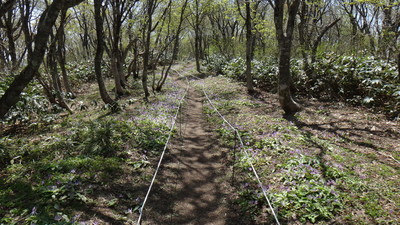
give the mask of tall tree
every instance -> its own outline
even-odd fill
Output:
[[[202,60],[204,56],[202,49],[202,45],[203,33],[202,26],[205,19],[207,15],[208,8],[210,4],[211,0],[203,0],[205,1],[197,0],[193,0],[195,1],[191,1],[190,7],[192,12],[191,11],[191,16],[188,20],[188,21],[194,32],[194,53],[196,64],[196,68],[197,72],[201,73],[200,60]]]
[[[4,118],[4,117],[13,105],[14,106],[18,102],[20,94],[29,83],[34,77],[42,63],[45,52],[47,45],[49,36],[60,12],[63,9],[72,7],[82,2],[84,0],[54,0],[43,12],[40,17],[34,42],[34,48],[31,59],[28,63],[26,67],[16,76],[11,84],[4,94],[0,99],[0,118]]]
[[[252,12],[256,12],[258,7],[259,1],[254,2],[249,0],[244,1],[245,7],[245,13],[243,13],[241,7],[240,0],[236,0],[237,5],[239,14],[240,14],[245,21],[246,33],[246,72],[245,70],[246,77],[246,81],[247,91],[250,93],[254,92],[254,87],[252,73],[252,67],[253,53],[254,49],[253,48],[255,39],[253,33],[254,21],[254,17]]]
[[[69,79],[66,68],[66,56],[65,37],[66,39],[65,30],[65,26],[67,22],[67,10],[63,9],[61,13],[60,20],[60,25],[58,29],[57,36],[57,60],[60,67],[63,80],[64,87],[66,92],[72,97],[75,97],[75,94],[74,94],[70,85]]]
[[[122,26],[127,14],[127,7],[128,1],[124,0],[116,0],[110,1],[112,12],[111,10],[112,24],[112,28],[110,28],[110,33],[109,37],[111,41],[110,48],[111,46],[111,53],[110,57],[111,65],[111,72],[114,77],[115,87],[117,98],[126,94],[124,87],[126,84],[125,78],[123,72],[122,52],[121,48],[122,44],[121,45],[122,38],[121,36]]]
[[[101,0],[95,0],[94,3],[95,20],[96,26],[97,45],[95,59],[94,63],[95,65],[95,69],[96,79],[99,86],[99,89],[101,97],[105,104],[109,104],[111,106],[112,110],[116,110],[118,107],[117,103],[110,97],[106,89],[103,78],[102,77],[102,71],[101,67],[103,59],[104,49],[104,30],[103,25],[104,17],[102,13],[102,5],[103,1]]]
[[[58,72],[57,59],[57,33],[61,30],[57,29],[59,30],[56,30],[56,34],[51,34],[50,37],[51,35],[50,45],[49,45],[46,59],[47,63],[47,67],[51,76],[52,84],[52,89],[51,93],[56,96],[56,104],[72,113],[71,109],[68,106],[65,102],[63,97],[60,77]]]
[[[96,33],[91,32],[91,30],[95,30],[93,19],[91,11],[89,7],[92,7],[92,5],[85,3],[84,3],[75,8],[74,6],[73,10],[75,15],[75,18],[80,29],[79,32],[77,32],[80,38],[80,45],[82,46],[82,50],[78,52],[82,58],[87,59],[92,59],[93,54],[92,51],[95,45],[94,41]]]
[[[181,10],[179,16],[179,21],[174,34],[173,37],[172,55],[171,55],[166,69],[163,69],[162,75],[160,79],[157,84],[156,91],[161,91],[162,87],[164,84],[168,76],[171,69],[173,63],[178,54],[180,35],[182,31],[182,27],[185,17],[184,17],[188,2],[188,0],[184,0],[182,7],[180,7]]]
[[[21,34],[21,30],[20,28],[21,22],[21,18],[17,16],[18,10],[17,4],[12,4],[7,7],[9,11],[5,12],[1,18],[0,16],[0,28],[3,28],[5,32],[5,36],[7,39],[7,47],[5,53],[4,61],[7,63],[9,70],[13,72],[17,69],[19,62],[17,54],[16,40],[18,40]]]
[[[152,33],[157,27],[159,23],[159,21],[154,24],[153,23],[153,16],[159,3],[158,0],[147,0],[145,4],[144,14],[145,18],[145,25],[143,30],[142,33],[144,49],[143,56],[143,65],[142,80],[142,84],[145,96],[144,97],[144,98],[147,102],[150,95],[147,84],[149,68],[150,63],[151,64],[150,60],[151,50],[151,37]],[[166,9],[163,11],[165,12],[168,10]],[[165,15],[165,13],[162,14]]]
[[[274,11],[274,20],[276,36],[278,42],[279,52],[279,65],[278,86],[278,90],[279,100],[281,107],[285,112],[287,114],[293,114],[301,110],[300,104],[295,101],[292,96],[291,90],[293,85],[290,68],[290,63],[292,46],[293,36],[295,26],[296,18],[300,4],[300,0],[293,0],[289,1],[283,0],[268,0]]]
[[[301,51],[303,58],[303,68],[306,74],[310,78],[312,78],[312,70],[311,65],[316,61],[317,51],[320,45],[325,34],[340,21],[340,18],[335,18],[335,15],[328,15],[330,8],[330,1],[325,1],[321,2],[317,0],[315,1],[310,1],[302,0],[301,5],[299,11],[299,19],[298,28],[299,38],[299,42],[301,46]],[[329,16],[331,18],[325,18]],[[329,22],[324,21],[328,20]]]
[[[220,53],[227,57],[233,57],[237,52],[237,46],[235,46],[235,40],[240,39],[241,31],[243,30],[241,26],[240,21],[237,17],[235,11],[231,9],[230,5],[226,4],[226,1],[217,1],[213,6],[211,12],[207,14],[210,22],[212,33],[212,41],[216,46],[219,50]]]
[[[381,54],[383,56],[387,59],[393,58],[395,53],[395,48],[400,32],[399,30],[400,26],[400,5],[398,1],[392,0],[384,0],[380,2],[380,6],[383,14],[382,28],[381,28],[379,45]]]

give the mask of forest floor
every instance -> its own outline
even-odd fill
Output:
[[[284,117],[275,94],[260,89],[255,96],[248,95],[243,84],[221,76],[202,76],[196,79],[193,62],[174,66],[177,72],[167,82],[163,92],[151,97],[149,104],[137,98],[123,98],[120,102],[124,109],[118,114],[109,114],[97,105],[98,97],[96,84],[86,86],[75,101],[75,115],[61,117],[49,124],[38,122],[16,126],[1,125],[0,153],[11,152],[6,156],[10,159],[0,166],[0,224],[58,223],[63,224],[136,224],[138,213],[166,139],[173,116],[177,109],[179,100],[184,95],[187,77],[190,81],[189,90],[160,170],[143,212],[143,224],[274,224],[274,219],[249,166],[253,164],[282,224],[395,224],[400,222],[400,123],[386,120],[384,115],[370,112],[365,108],[348,106],[339,102],[322,102],[315,100],[302,100],[305,110],[292,117]],[[229,122],[238,129],[245,144],[240,149],[249,152],[251,158],[239,151],[237,138],[206,99],[204,90],[214,105]],[[140,85],[132,88],[131,96],[140,96]]]
[[[161,179],[163,193],[159,194],[154,203],[158,205],[149,216],[153,218],[149,224],[268,224],[274,223],[271,213],[262,197],[259,187],[253,178],[245,155],[240,156],[239,162],[233,162],[232,150],[237,143],[229,132],[228,125],[221,120],[204,96],[203,90],[210,95],[215,105],[229,121],[243,133],[243,138],[247,141],[245,149],[252,154],[254,163],[263,176],[261,179],[273,197],[273,201],[281,201],[276,204],[284,217],[281,222],[285,224],[294,224],[310,222],[330,223],[371,224],[393,223],[399,221],[399,202],[400,134],[399,122],[387,121],[384,116],[370,112],[364,108],[353,107],[337,102],[321,102],[314,100],[302,103],[305,107],[304,111],[292,117],[283,116],[275,95],[259,89],[255,96],[247,95],[243,85],[223,77],[206,77],[193,79],[196,74],[192,64],[184,68],[181,72],[193,81],[196,91],[191,89],[185,110],[183,124],[185,131],[181,142],[171,147],[172,159],[168,161]],[[232,176],[236,177],[235,185],[230,187],[228,180]],[[232,162],[237,169],[236,174],[232,174]],[[219,136],[211,135],[212,130],[219,132]],[[233,203],[239,204],[241,209],[235,208]],[[165,215],[169,215],[169,220],[165,220]],[[229,212],[227,216],[220,212]],[[162,200],[166,196],[172,196],[166,199]],[[207,121],[203,121],[206,115]]]

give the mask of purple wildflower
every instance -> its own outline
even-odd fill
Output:
[[[35,207],[33,207],[31,213],[31,215],[36,215],[37,213],[37,208]]]

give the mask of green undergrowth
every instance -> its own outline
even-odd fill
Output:
[[[2,165],[0,192],[0,212],[1,218],[0,223],[8,224],[19,223],[18,221],[44,223],[55,222],[60,216],[60,221],[73,222],[71,213],[87,205],[97,204],[93,194],[101,185],[112,182],[117,177],[123,176],[127,172],[138,173],[149,164],[148,158],[159,154],[166,141],[168,127],[147,120],[139,121],[121,121],[110,118],[106,118],[88,122],[77,123],[69,122],[65,131],[58,133],[53,133],[39,136],[32,141],[31,137],[19,137],[16,141],[15,137],[5,137],[0,139],[3,157],[10,159]]]
[[[154,168],[168,137],[171,124],[184,90],[168,79],[162,92],[151,96],[147,103],[134,96],[125,97],[120,100],[121,112],[111,115],[107,109],[92,102],[102,102],[90,91],[94,88],[89,86],[89,93],[81,93],[75,101],[82,107],[73,106],[75,111],[73,115],[65,116],[55,115],[56,119],[46,123],[41,120],[33,120],[30,125],[20,123],[21,129],[16,131],[11,130],[0,137],[0,224],[102,224],[107,222],[112,224],[133,223],[137,217],[137,213],[149,184]]]
[[[275,222],[262,192],[262,188],[267,192],[274,209],[282,223],[289,224],[308,223],[325,224],[329,223],[348,224],[387,224],[396,223],[400,218],[398,213],[400,201],[397,188],[400,184],[398,168],[391,165],[376,161],[378,156],[373,154],[375,161],[371,159],[371,154],[365,154],[355,151],[354,146],[343,147],[348,141],[345,137],[325,131],[311,132],[301,126],[301,122],[310,118],[308,113],[300,113],[295,117],[288,120],[282,118],[278,108],[254,99],[246,95],[245,87],[225,77],[208,77],[203,81],[199,81],[197,87],[201,90],[203,82],[207,92],[220,112],[238,129],[245,145],[243,149],[247,154],[240,152],[238,146],[236,135],[230,128],[218,115],[210,104],[206,100],[203,111],[208,115],[209,122],[213,124],[220,135],[223,142],[232,149],[231,160],[234,160],[235,170],[236,186],[239,197],[234,201],[241,207],[243,214],[259,224],[270,224]],[[253,164],[261,179],[262,187],[256,182],[249,162]]]
[[[306,72],[302,59],[293,59],[291,62],[291,71],[297,94],[307,97],[317,98],[326,101],[336,99],[354,105],[361,105],[386,114],[389,118],[398,120],[400,111],[400,78],[395,61],[382,60],[371,56],[339,56],[329,53],[318,58],[314,63],[310,64]],[[215,55],[209,57],[205,62],[204,67],[210,72],[223,75],[242,82],[246,82],[245,73],[245,60],[241,57],[230,59],[221,56]],[[255,86],[271,92],[276,93],[278,85],[277,80],[278,66],[276,60],[269,58],[261,60],[252,60],[252,75]]]

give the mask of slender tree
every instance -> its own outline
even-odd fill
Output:
[[[95,61],[94,60],[96,79],[98,84],[101,97],[105,104],[109,104],[111,106],[112,110],[116,110],[118,107],[117,103],[110,97],[106,89],[102,76],[102,71],[101,67],[103,59],[104,47],[105,43],[104,42],[104,34],[103,21],[104,21],[102,13],[102,0],[95,0],[94,2],[95,20],[96,26],[97,46],[96,50]]]
[[[158,5],[158,0],[147,0],[145,4],[145,8],[144,11],[146,20],[144,28],[142,33],[144,49],[143,56],[143,65],[142,80],[142,84],[145,96],[144,97],[145,101],[148,101],[148,98],[150,95],[147,84],[148,77],[149,67],[151,64],[150,60],[151,50],[151,35],[154,30],[155,30],[159,23],[159,21],[154,24],[153,23],[153,15]],[[165,13],[162,14],[165,15]]]
[[[256,11],[257,6],[258,8],[259,1],[254,2],[249,0],[245,1],[244,0],[245,8],[245,13],[243,13],[241,7],[240,0],[236,0],[238,11],[241,16],[245,21],[246,35],[246,72],[245,70],[246,82],[247,90],[250,94],[254,92],[254,87],[252,73],[252,64],[254,47],[254,43],[255,39],[253,34],[254,20],[254,16],[252,16],[252,12]]]
[[[301,47],[301,51],[303,58],[303,68],[306,74],[310,78],[314,77],[313,76],[311,65],[316,61],[318,47],[319,47],[325,34],[340,21],[340,18],[335,18],[334,15],[328,15],[330,8],[330,1],[324,2],[318,2],[302,0],[301,5],[299,11],[299,21],[298,25],[299,41]],[[326,24],[325,20],[332,20],[327,23]],[[331,18],[325,18],[329,16]]]
[[[66,68],[66,61],[65,34],[65,26],[67,22],[67,10],[63,9],[61,13],[60,20],[60,25],[58,29],[59,29],[57,33],[57,60],[60,67],[63,80],[64,87],[69,96],[74,97],[75,97],[75,94],[74,94],[70,85],[69,79]]]
[[[193,0],[190,6],[192,13],[191,11],[191,16],[188,20],[188,21],[190,25],[193,29],[194,35],[193,46],[194,44],[194,53],[196,65],[196,70],[200,73],[201,71],[200,62],[204,57],[202,46],[203,33],[202,27],[207,15],[209,4],[211,3],[210,0],[200,1],[202,0]]]
[[[188,2],[188,0],[184,0],[183,4],[181,8],[178,25],[176,29],[174,36],[173,34],[173,39],[172,54],[169,60],[167,67],[163,72],[161,78],[158,82],[156,89],[156,91],[161,91],[162,87],[164,84],[168,76],[171,69],[173,63],[178,54],[179,47],[180,35],[182,31],[182,27],[185,17],[184,17]]]

